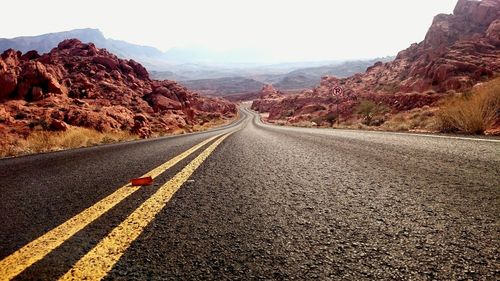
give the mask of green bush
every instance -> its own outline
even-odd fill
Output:
[[[362,116],[364,120],[364,122],[363,123],[369,126],[371,125],[373,121],[375,116],[380,115],[386,112],[387,112],[387,108],[384,106],[380,104],[375,103],[374,101],[368,100],[362,100],[356,108],[356,112],[357,114]],[[378,121],[377,124],[378,125],[382,124],[381,123],[379,119],[381,118],[377,118]]]

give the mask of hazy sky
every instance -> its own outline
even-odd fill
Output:
[[[0,36],[9,38],[24,35],[35,35],[86,27],[99,28],[107,37],[156,47],[164,51],[175,46],[202,46],[219,50],[225,50],[233,48],[253,48],[266,51],[278,59],[294,61],[303,60],[366,58],[393,55],[415,42],[421,41],[432,21],[433,16],[439,13],[452,13],[456,0],[290,0],[181,0],[163,1],[159,0],[123,1],[99,0],[74,1],[42,0],[34,1],[17,0],[2,2],[3,13],[0,19]]]

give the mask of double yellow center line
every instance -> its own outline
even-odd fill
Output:
[[[102,279],[123,254],[124,252],[156,215],[167,203],[173,195],[193,173],[208,157],[231,133],[228,133],[218,139],[207,148],[170,180],[158,189],[158,191],[142,204],[119,225],[115,228],[90,251],[77,262],[60,280],[79,280],[83,279],[94,280]],[[41,259],[79,231],[98,218],[140,188],[127,184],[87,209],[18,250],[9,256],[0,261],[0,280],[10,280]],[[156,177],[207,144],[221,135],[217,135],[196,145],[147,173],[143,176]]]

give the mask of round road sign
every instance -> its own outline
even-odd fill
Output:
[[[334,95],[338,96],[342,95],[343,90],[342,87],[339,86],[335,86],[333,89],[333,91]]]

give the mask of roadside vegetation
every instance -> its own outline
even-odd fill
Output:
[[[34,131],[25,139],[15,139],[12,143],[4,145],[0,149],[0,157],[5,157],[44,152],[62,150],[72,148],[76,148],[92,146],[100,144],[111,143],[122,141],[138,139],[138,136],[127,131],[123,131],[108,133],[103,133],[92,129],[80,127],[70,127],[65,131],[57,132],[41,130]]]
[[[491,129],[500,122],[500,77],[474,88],[471,92],[458,96],[452,97],[444,101],[437,114],[438,122],[438,127],[441,132],[453,132],[473,134],[483,134],[486,130]]]
[[[475,86],[470,92],[458,93],[448,96],[444,96],[441,100],[434,104],[396,112],[392,112],[388,106],[368,99],[360,101],[355,107],[352,115],[341,120],[340,124],[337,124],[335,114],[322,115],[292,123],[288,123],[284,120],[273,120],[269,122],[279,125],[287,125],[306,127],[326,127],[373,130],[445,133],[476,134],[483,134],[496,135],[500,134],[500,77],[485,83]]]
[[[393,115],[385,122],[380,126],[381,129],[389,131],[409,131],[432,132],[438,132],[436,124],[436,111],[439,110],[435,107],[424,106],[424,107],[412,109],[412,110],[400,112]]]
[[[383,116],[380,116],[389,111],[387,107],[370,100],[362,100],[356,108],[356,113],[362,117],[362,123],[368,126],[374,125],[376,126],[381,124],[385,121]]]
[[[0,143],[0,158],[61,150],[94,146],[104,144],[114,143],[139,139],[138,135],[126,130],[114,132],[100,132],[94,129],[72,126],[68,126],[67,131],[49,131],[48,126],[36,126],[34,130],[25,138],[21,137],[17,138],[3,139]],[[212,119],[208,118],[203,124],[197,124],[189,128],[177,129],[169,132],[159,133],[154,133],[151,138],[169,135],[174,135],[207,130],[212,128],[226,125],[237,119],[238,115],[230,119]]]

